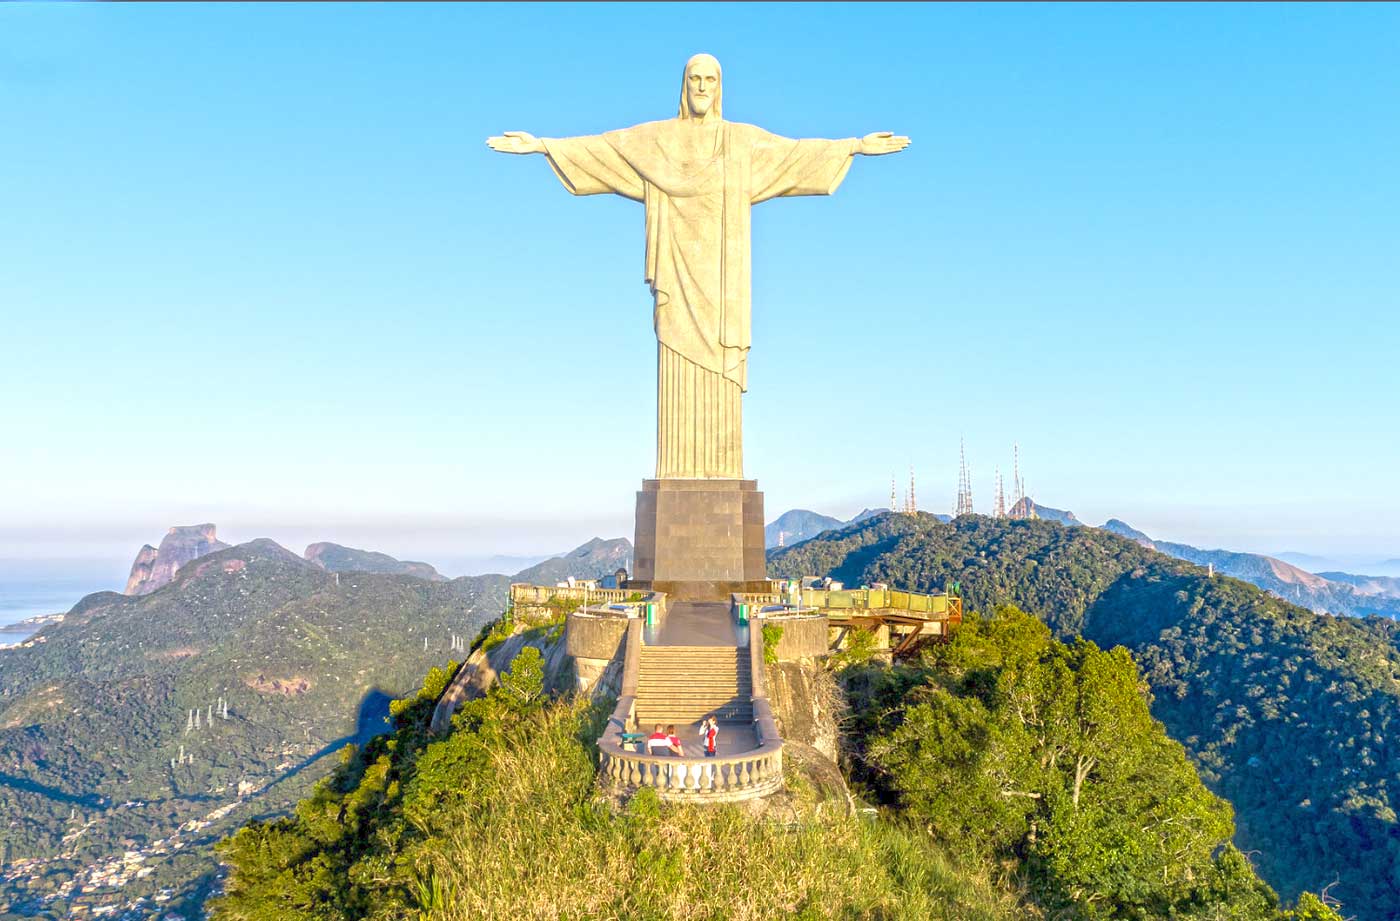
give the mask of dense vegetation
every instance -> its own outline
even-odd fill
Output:
[[[1296,911],[1280,912],[1275,896],[1227,841],[1232,831],[1229,807],[1204,789],[1182,750],[1148,714],[1135,666],[1124,651],[1102,652],[1088,642],[1065,647],[1027,615],[1009,609],[986,621],[972,617],[957,641],[912,667],[849,665],[842,676],[852,692],[852,758],[859,776],[886,808],[869,820],[811,808],[817,793],[789,763],[787,800],[761,816],[736,807],[665,807],[647,790],[623,804],[596,785],[594,744],[607,708],[547,698],[538,652],[524,651],[496,691],[463,707],[446,737],[432,738],[424,728],[448,674],[432,671],[418,696],[395,704],[396,733],[368,743],[288,818],[248,825],[219,849],[232,868],[225,896],[210,904],[214,917],[226,921],[502,918],[945,918],[1167,918],[1245,921],[1338,921],[1339,916],[1308,895]]]
[[[777,576],[827,572],[851,585],[885,581],[919,590],[940,590],[958,583],[968,608],[988,610],[1010,603],[1039,616],[1060,638],[1086,637],[1104,647],[1125,644],[1140,663],[1153,695],[1152,712],[1186,748],[1209,788],[1233,803],[1238,821],[1236,844],[1250,854],[1263,876],[1287,897],[1325,889],[1342,901],[1347,915],[1368,921],[1400,918],[1400,833],[1394,809],[1400,778],[1400,755],[1390,737],[1400,723],[1400,626],[1388,619],[1331,617],[1288,604],[1242,581],[1217,576],[1098,529],[1066,528],[1050,522],[993,520],[969,515],[946,525],[926,516],[896,515],[863,522],[773,555],[769,570]]]
[[[225,896],[211,903],[212,917],[234,921],[328,921],[335,919],[624,918],[922,917],[958,921],[999,921],[1023,916],[1019,897],[946,859],[926,832],[898,823],[863,823],[850,817],[785,825],[751,818],[739,807],[665,807],[648,791],[619,810],[596,790],[593,744],[607,708],[546,699],[535,650],[526,650],[511,667],[512,682],[459,710],[451,733],[435,740],[424,729],[446,674],[431,674],[417,700],[397,711],[397,732],[360,749],[289,818],[248,825],[220,848],[232,868]]]
[[[76,905],[124,904],[167,888],[175,891],[165,907],[190,912],[200,904],[218,874],[211,843],[250,817],[288,809],[334,766],[334,754],[349,740],[383,729],[389,699],[417,686],[426,668],[451,657],[451,636],[470,637],[505,604],[505,577],[432,582],[406,576],[328,573],[268,541],[258,541],[198,559],[182,569],[173,583],[146,597],[94,594],[42,634],[45,642],[0,653],[0,863],[4,863],[0,905],[65,918]],[[146,876],[104,870],[129,850],[141,853]],[[67,883],[99,881],[106,885],[40,905]],[[194,708],[201,709],[199,728],[187,728]]]

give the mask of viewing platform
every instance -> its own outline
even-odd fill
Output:
[[[894,659],[911,655],[926,642],[945,641],[962,621],[962,598],[944,593],[922,593],[894,590],[883,587],[850,589],[812,588],[789,589],[796,580],[770,580],[775,586],[771,592],[733,593],[730,603],[740,621],[757,616],[785,630],[776,650],[779,659],[815,658],[842,650],[855,630],[873,633],[877,648],[888,651]]]
[[[782,788],[782,744],[767,696],[761,631],[739,626],[726,603],[675,602],[649,624],[643,616],[626,617],[621,694],[598,744],[602,775],[619,791],[652,786],[664,800],[696,802],[727,802],[765,796]],[[647,753],[644,740],[656,724],[676,726],[685,755]],[[720,722],[716,756],[706,758],[699,735],[700,720],[713,712]],[[584,616],[604,616],[609,607],[580,610]]]
[[[765,667],[764,626],[783,628],[769,638],[778,661],[818,660],[844,648],[857,630],[872,633],[877,650],[896,656],[911,655],[925,642],[944,641],[962,620],[962,599],[947,594],[906,592],[884,588],[798,588],[795,582],[769,579],[770,591],[733,593],[726,601],[675,600],[663,592],[597,588],[587,583],[555,587],[512,584],[511,605],[518,616],[553,620],[564,615],[566,651],[574,662],[580,690],[587,690],[606,675],[618,682],[617,703],[598,741],[600,772],[606,783],[620,792],[651,786],[666,801],[731,802],[770,795],[782,788],[783,745],[768,695]],[[647,752],[644,742],[656,725],[675,727],[684,755]],[[713,712],[720,722],[716,757],[704,756],[699,721]]]

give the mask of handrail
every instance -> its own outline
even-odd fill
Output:
[[[642,636],[642,621],[634,618],[629,620],[625,643],[622,682],[618,700],[599,741],[600,752],[622,751],[622,735],[630,730],[634,721],[633,713],[635,705],[640,666],[640,652]]]
[[[771,739],[781,744],[781,740],[768,698],[765,669],[763,627],[765,618],[760,616],[751,620],[749,639],[752,705],[756,733],[761,746]]]
[[[846,589],[836,590],[809,588],[800,591],[802,609],[837,610],[898,610],[921,619],[938,621],[956,619],[960,614],[961,601],[958,597],[939,592],[931,593],[908,592],[889,589]],[[735,593],[731,595],[731,606],[742,604],[757,607],[784,602],[782,594],[777,592],[758,592],[754,593]]]

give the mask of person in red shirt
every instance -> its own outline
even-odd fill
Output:
[[[664,732],[661,724],[655,724],[653,733],[647,738],[647,752],[651,755],[659,755],[666,754],[671,748],[671,738]]]

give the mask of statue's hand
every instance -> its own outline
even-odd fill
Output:
[[[498,152],[518,154],[545,153],[544,142],[527,132],[515,131],[508,131],[500,136],[494,136],[487,139],[488,146],[493,150]]]
[[[889,132],[878,132],[867,135],[859,141],[858,152],[865,155],[875,156],[899,152],[906,148],[911,142],[908,136],[896,136]]]

